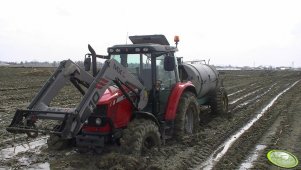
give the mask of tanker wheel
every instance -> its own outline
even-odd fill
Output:
[[[174,137],[180,140],[182,140],[186,135],[190,135],[194,133],[196,131],[197,127],[199,124],[199,114],[200,110],[196,97],[193,93],[189,92],[184,92],[180,98],[176,114],[174,132]]]
[[[211,107],[211,111],[215,114],[225,116],[227,117],[230,116],[228,112],[228,100],[227,93],[223,87],[218,87],[220,88],[217,88],[212,97],[210,105]]]
[[[48,149],[51,150],[62,150],[66,148],[67,146],[71,144],[71,140],[66,139],[62,139],[59,135],[54,134],[50,134],[49,138],[47,140]],[[56,125],[53,129],[55,130],[60,128],[60,125]]]
[[[149,150],[156,146],[160,146],[160,136],[158,127],[155,122],[145,119],[134,119],[133,121],[128,124],[127,128],[123,131],[123,135],[120,140],[121,150],[123,152],[127,154],[131,154],[137,156],[143,155],[144,154]]]

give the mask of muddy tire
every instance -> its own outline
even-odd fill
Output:
[[[62,150],[66,148],[67,146],[71,144],[71,140],[62,139],[61,137],[55,134],[50,134],[49,138],[47,140],[48,149],[51,150]],[[53,128],[54,131],[56,131],[60,129],[61,127],[61,125],[55,125]]]
[[[180,98],[176,114],[174,129],[174,137],[180,140],[182,140],[185,136],[193,134],[196,130],[198,125],[199,125],[199,114],[200,110],[196,97],[193,93],[189,92],[184,92]]]
[[[145,119],[136,119],[129,123],[129,124],[127,128],[123,131],[123,135],[120,140],[121,150],[121,152],[127,154],[131,154],[137,156],[143,155],[145,153],[149,150],[156,146],[160,146],[160,136],[158,127],[155,122]]]
[[[53,150],[62,150],[64,149],[70,144],[70,140],[60,139],[62,138],[57,135],[51,134],[49,138],[47,140],[48,149]]]
[[[228,109],[228,98],[226,90],[222,87],[218,87],[212,95],[210,104],[211,110],[213,114],[219,115],[227,117],[229,116]]]

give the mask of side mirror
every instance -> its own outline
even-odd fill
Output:
[[[92,58],[89,57],[85,58],[84,63],[85,72],[86,71],[90,71],[91,63],[91,59]]]
[[[175,68],[175,57],[167,56],[164,58],[164,70],[167,71],[173,71]]]
[[[88,48],[90,52],[92,55],[93,57],[93,55],[96,56],[96,53],[93,48],[92,48],[90,44],[88,44]]]

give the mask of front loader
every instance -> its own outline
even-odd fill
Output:
[[[108,48],[108,56],[98,55],[89,44],[90,54],[86,54],[84,63],[85,69],[80,67],[70,60],[63,61],[25,110],[18,109],[11,123],[6,129],[11,133],[25,133],[30,137],[37,137],[39,133],[50,133],[48,144],[49,148],[62,149],[73,140],[78,151],[85,152],[92,149],[97,152],[101,151],[108,144],[118,145],[125,152],[139,155],[154,146],[158,146],[169,138],[181,139],[185,136],[195,132],[199,122],[200,105],[209,105],[215,113],[226,114],[228,107],[228,98],[220,80],[219,75],[214,67],[204,64],[199,65],[183,63],[175,54],[177,47],[170,46],[164,35],[146,35],[144,36],[129,36],[133,44],[117,45]],[[50,107],[50,103],[68,81],[82,94],[81,101],[73,108]],[[39,128],[37,121],[56,121],[51,127]],[[97,69],[96,57],[107,59],[101,69]],[[92,76],[89,71],[92,63]],[[175,38],[176,45],[179,39]]]

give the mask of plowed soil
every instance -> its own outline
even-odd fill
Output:
[[[198,131],[181,142],[174,139],[167,140],[166,144],[149,152],[145,155],[137,158],[130,155],[123,155],[118,153],[118,146],[107,147],[102,154],[95,154],[91,153],[79,154],[72,148],[67,148],[62,151],[52,151],[48,150],[46,142],[48,136],[40,136],[35,139],[27,139],[25,135],[14,135],[4,130],[9,124],[17,108],[25,108],[54,70],[50,68],[14,68],[0,67],[0,168],[25,169],[142,169],[279,169],[267,160],[266,155],[269,150],[274,149],[286,150],[294,154],[301,159],[301,80],[301,73],[296,71],[223,71],[224,85],[228,93],[230,117],[211,115],[209,107],[202,107],[200,115],[201,121]],[[80,101],[80,95],[68,85],[65,90],[54,100],[53,105],[68,107],[74,107],[76,101]],[[300,165],[294,169],[301,169]]]

